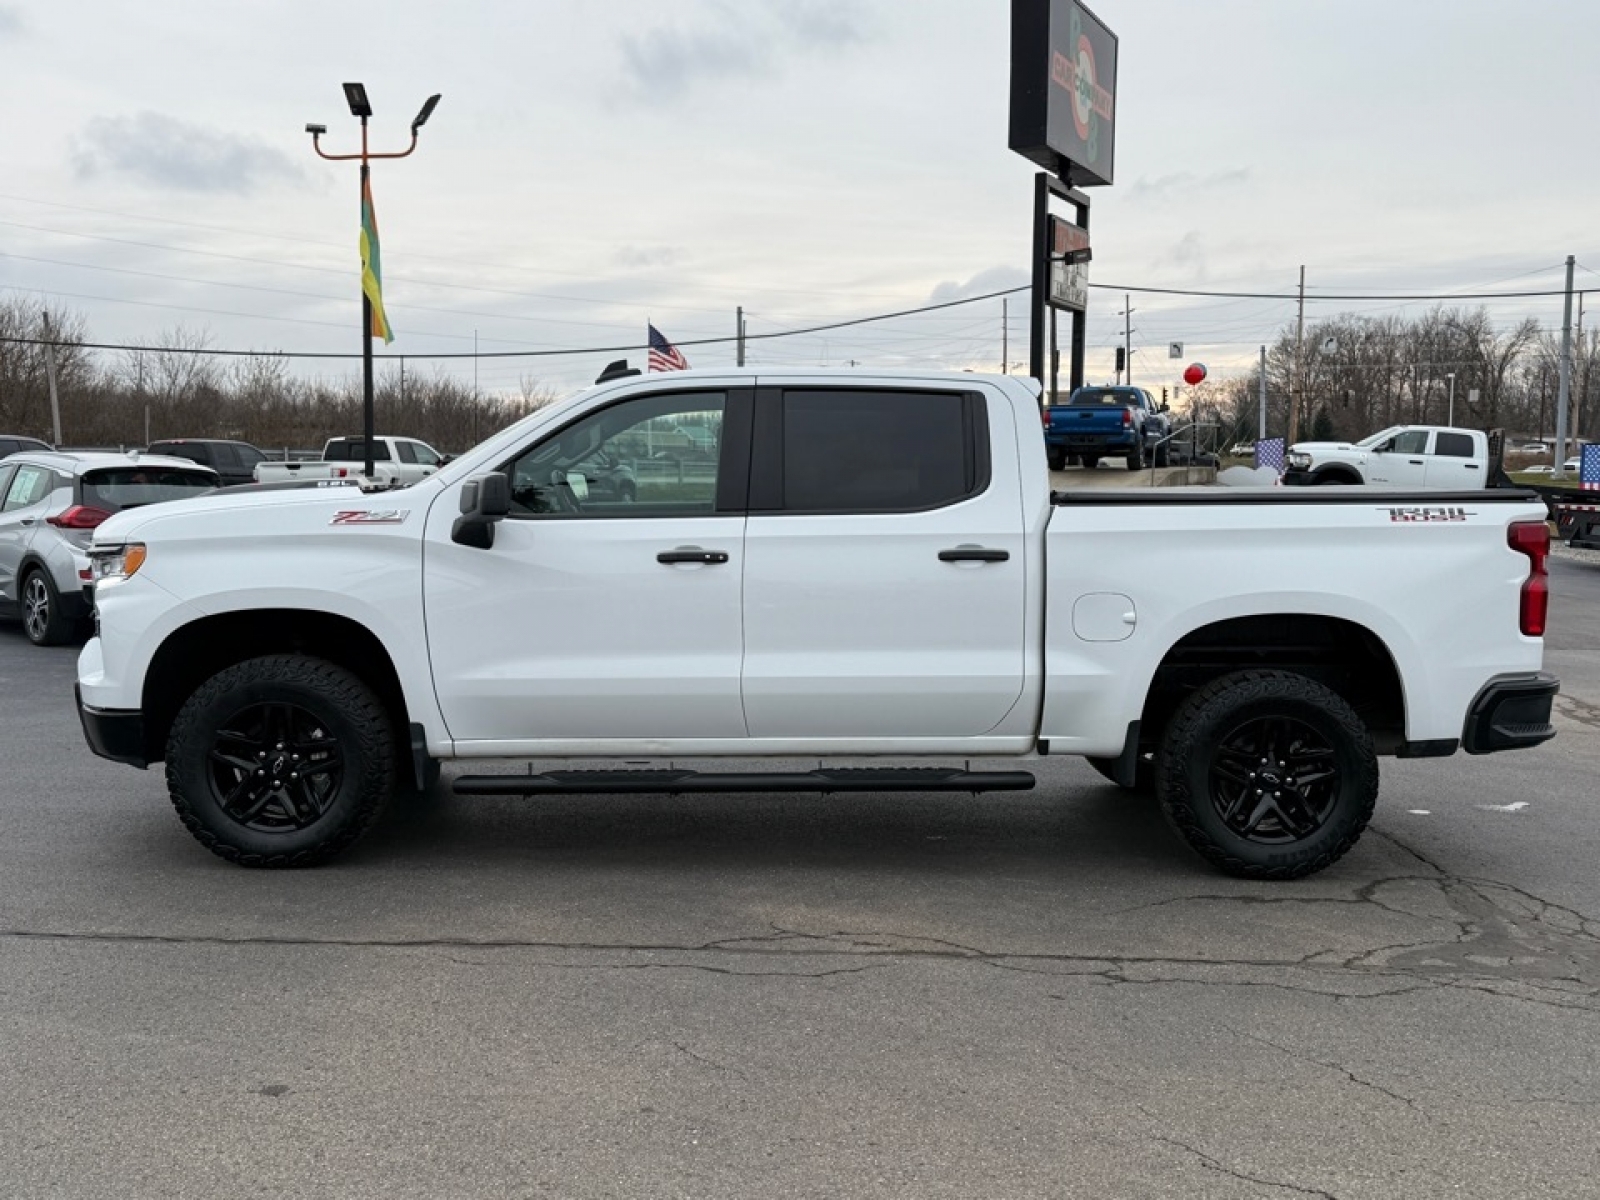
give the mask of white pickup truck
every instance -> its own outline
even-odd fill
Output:
[[[1491,487],[1497,466],[1491,461],[1489,436],[1479,430],[1423,425],[1392,426],[1355,443],[1305,442],[1292,444],[1285,458],[1285,485],[1326,485],[1359,484],[1435,490],[1466,490]]]
[[[364,474],[366,446],[364,437],[334,437],[326,442],[321,459],[317,461],[293,462],[262,461],[256,464],[253,471],[256,482],[265,483],[353,478]],[[373,437],[374,482],[386,487],[404,487],[415,483],[433,474],[446,459],[426,443],[415,439],[399,437]]]
[[[221,857],[257,867],[309,864],[350,846],[399,786],[429,787],[444,760],[544,760],[548,770],[456,775],[456,794],[1002,790],[1034,786],[1025,761],[1048,755],[1083,755],[1117,785],[1155,788],[1174,828],[1223,870],[1262,879],[1304,876],[1346,853],[1374,812],[1380,758],[1491,752],[1543,743],[1558,682],[1541,670],[1549,538],[1543,504],[1515,490],[1410,495],[1359,488],[1049,492],[1036,384],[1014,376],[760,370],[617,378],[535,413],[404,492],[367,494],[344,488],[227,493],[118,514],[96,529],[92,552],[98,631],[78,659],[78,698],[84,733],[96,754],[140,767],[164,759],[171,801],[194,836]],[[638,461],[662,430],[704,428],[715,441],[703,473],[639,473],[632,493],[590,489],[580,466],[596,458]],[[761,770],[689,770],[672,763],[722,757],[761,761]],[[571,758],[613,760],[617,769],[565,770]]]

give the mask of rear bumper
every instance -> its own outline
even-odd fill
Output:
[[[98,756],[143,769],[149,765],[145,754],[142,713],[137,711],[119,711],[94,709],[82,703],[81,688],[74,686],[79,715],[85,738],[91,750]]]
[[[1547,673],[1540,672],[1530,675],[1504,676],[1491,680],[1479,693],[1468,713],[1463,731],[1462,746],[1469,754],[1480,754],[1536,746],[1556,736],[1550,718],[1554,698],[1559,692],[1559,679]]]
[[[1135,435],[1130,432],[1111,434],[1080,433],[1074,432],[1046,432],[1046,445],[1066,449],[1071,452],[1126,452],[1132,450],[1136,443]]]

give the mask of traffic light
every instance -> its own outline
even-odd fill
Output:
[[[1126,362],[1126,348],[1118,346],[1115,351],[1115,369],[1119,374],[1125,370]]]
[[[1164,385],[1162,388],[1162,400],[1163,404],[1168,403],[1168,388]]]

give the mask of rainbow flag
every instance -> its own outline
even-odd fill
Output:
[[[372,321],[370,333],[388,343],[393,341],[393,333],[386,314],[382,294],[380,244],[369,179],[363,183],[360,247],[362,266],[362,289],[370,303]]]

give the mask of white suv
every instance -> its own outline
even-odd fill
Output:
[[[90,611],[90,570],[87,552],[93,529],[116,512],[142,505],[194,496],[219,486],[219,477],[211,470],[179,458],[112,453],[20,452],[0,460],[0,614],[21,618],[26,636],[38,646],[64,643]]]

